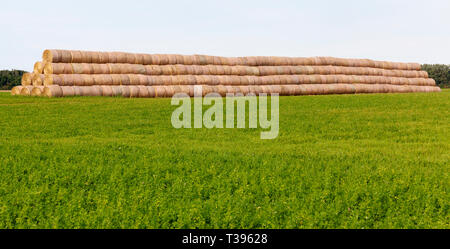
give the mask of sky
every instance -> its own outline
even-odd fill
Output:
[[[224,0],[220,1],[210,0],[178,0],[140,1],[132,0],[110,1],[97,0],[58,1],[42,0],[36,1],[8,0],[2,2],[0,6],[0,69],[19,69],[31,71],[34,63],[40,60],[44,49],[68,49],[102,51],[119,51],[145,53],[203,54],[222,56],[330,56],[348,58],[364,58],[402,62],[435,63],[450,64],[450,0],[430,0],[424,1],[408,0],[374,0],[370,1],[352,0],[316,0],[298,1],[279,0],[275,1],[253,0],[244,1]]]

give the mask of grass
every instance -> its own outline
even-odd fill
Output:
[[[53,99],[11,96],[0,92],[0,228],[450,228],[450,151],[450,90],[438,93],[312,96],[280,97],[280,134],[276,140],[259,140],[261,129],[173,129],[170,122],[171,113],[176,107],[170,105],[170,99],[140,99],[81,97]]]

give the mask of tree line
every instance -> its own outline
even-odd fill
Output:
[[[438,64],[425,64],[423,65],[422,66],[422,70],[428,72],[429,76],[435,80],[438,86],[442,88],[450,87],[450,65]]]
[[[0,90],[9,90],[15,86],[20,85],[22,76],[27,71],[19,70],[0,70]]]
[[[450,87],[450,65],[438,64],[422,64],[422,70],[427,71],[430,77],[436,81],[437,85],[441,87],[441,88]],[[21,84],[21,80],[22,76],[26,71],[20,70],[0,70],[0,90],[9,90],[13,87]]]

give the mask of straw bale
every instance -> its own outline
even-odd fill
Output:
[[[34,74],[32,73],[24,73],[22,76],[21,81],[21,85],[25,86],[32,85],[32,79]]]
[[[11,95],[20,95],[21,90],[26,86],[16,86],[12,88],[11,91]]]
[[[34,64],[33,73],[38,74],[42,74],[44,69],[44,63],[39,61]]]
[[[33,74],[32,79],[32,85],[35,86],[42,86],[45,78],[44,74]]]
[[[61,87],[58,85],[52,85],[50,86],[46,86],[45,85],[43,94],[48,97],[62,97],[63,95]]]

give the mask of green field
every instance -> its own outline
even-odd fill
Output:
[[[171,113],[176,107],[170,105],[170,99],[140,99],[81,97],[53,99],[11,96],[0,92],[0,228],[450,228],[450,90],[439,93],[310,96],[280,97],[280,134],[276,140],[263,140],[259,138],[261,129],[173,129],[170,121]]]

